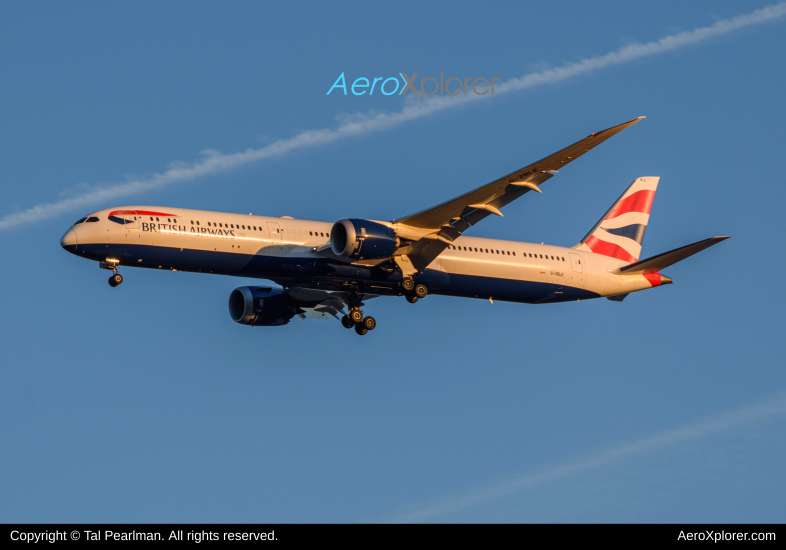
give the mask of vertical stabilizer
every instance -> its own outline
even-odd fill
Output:
[[[581,250],[616,258],[628,262],[636,262],[640,257],[643,239],[648,222],[653,201],[660,177],[642,177],[636,179],[585,237],[575,248]]]

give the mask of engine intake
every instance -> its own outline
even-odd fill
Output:
[[[297,312],[297,306],[292,298],[287,294],[279,290],[266,287],[240,287],[233,290],[229,298],[229,312],[232,319],[237,323],[254,326],[279,326],[287,324]]]
[[[355,259],[384,259],[392,256],[401,243],[394,230],[380,223],[361,219],[345,219],[335,223],[331,231],[330,242],[333,253],[344,258]]]

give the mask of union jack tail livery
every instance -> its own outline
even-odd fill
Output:
[[[616,258],[631,263],[639,261],[644,236],[657,186],[659,181],[659,177],[642,177],[635,180],[609,210],[575,248],[581,250]]]

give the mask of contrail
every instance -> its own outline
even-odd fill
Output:
[[[462,510],[471,506],[491,501],[521,490],[564,478],[602,466],[611,464],[632,456],[654,452],[664,447],[755,422],[776,415],[786,413],[786,395],[783,394],[751,406],[720,414],[685,426],[631,442],[588,456],[573,460],[520,477],[510,479],[492,486],[463,495],[441,501],[419,506],[394,518],[392,522],[420,522]]]
[[[120,183],[93,186],[80,194],[54,202],[39,205],[0,217],[0,230],[38,221],[59,214],[166,186],[224,172],[264,159],[281,156],[295,150],[304,149],[396,126],[441,110],[470,102],[489,98],[490,96],[467,95],[456,97],[435,97],[423,102],[408,101],[399,112],[368,114],[359,113],[341,118],[337,127],[304,131],[293,137],[276,141],[264,147],[231,154],[223,154],[213,150],[204,151],[201,158],[189,164],[180,163],[164,172],[147,177]],[[786,14],[786,1],[725,20],[718,21],[712,25],[672,35],[644,44],[631,44],[609,53],[512,79],[499,84],[495,95],[521,90],[562,81],[600,69],[695,44],[749,26],[778,18]]]

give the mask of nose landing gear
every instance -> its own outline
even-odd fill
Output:
[[[113,287],[117,287],[119,285],[123,282],[123,277],[118,273],[114,273],[109,279],[109,285]]]
[[[118,272],[117,267],[120,261],[116,259],[107,258],[106,262],[100,262],[99,267],[103,269],[112,270],[113,274],[108,281],[110,286],[114,288],[121,284],[123,282],[123,278]]]

